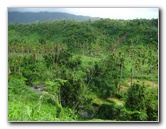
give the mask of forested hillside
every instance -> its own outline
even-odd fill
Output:
[[[41,22],[37,22],[30,24],[9,24],[8,27],[8,109],[8,121],[14,121],[86,121],[90,122],[97,121],[159,121],[158,101],[158,51],[158,19],[153,19],[149,20],[145,19],[125,20],[99,19],[101,20],[79,22],[72,20],[64,20]]]

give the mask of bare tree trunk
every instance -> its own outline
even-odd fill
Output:
[[[133,73],[132,67],[131,69],[131,85],[132,87],[132,83]]]
[[[120,78],[120,82],[118,92],[120,92],[121,83],[122,79],[122,74],[123,64],[120,69],[121,71]]]
[[[59,87],[59,93],[58,94],[59,104],[61,104],[61,92],[60,94],[61,90],[60,92],[60,85]]]

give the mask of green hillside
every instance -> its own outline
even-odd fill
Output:
[[[8,24],[8,82],[8,120],[11,121],[74,121],[72,122],[85,121],[89,122],[98,121],[108,121],[112,122],[117,121],[158,121],[158,101],[158,49],[158,19],[153,19],[149,20],[145,19],[125,20],[102,19],[94,21],[87,21],[79,22],[72,20],[64,20],[41,22],[37,22],[30,24]]]

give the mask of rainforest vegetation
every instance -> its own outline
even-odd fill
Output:
[[[8,27],[8,121],[51,121],[55,122],[60,121],[86,121],[90,122],[97,121],[107,121],[111,122],[118,121],[159,121],[159,97],[158,93],[159,88],[158,83],[158,52],[159,48],[158,41],[158,19],[145,19],[123,20],[101,19],[94,21],[87,21],[79,22],[72,20],[64,20],[40,22],[36,22],[29,24],[9,24]]]

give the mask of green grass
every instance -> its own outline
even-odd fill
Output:
[[[133,79],[133,83],[143,84],[148,87],[155,88],[159,87],[158,86],[158,84],[156,82],[143,79],[144,80],[137,79]]]
[[[84,68],[88,68],[94,66],[95,62],[97,62],[101,61],[101,60],[106,58],[108,56],[103,54],[101,55],[99,56],[101,57],[94,57],[90,56],[78,55],[73,56],[73,58],[79,57],[80,59],[81,57],[82,63],[82,67]]]
[[[116,98],[110,97],[112,98],[108,98],[109,101],[113,101],[117,106],[123,106],[124,105],[124,101],[120,100]]]
[[[73,111],[67,108],[62,108],[60,105],[56,104],[54,105],[50,104],[50,103],[46,97],[45,99],[43,95],[39,96],[38,100],[36,101],[30,98],[26,98],[22,95],[19,96],[19,97],[15,95],[11,101],[11,98],[8,102],[8,121],[45,121],[72,121],[74,120],[76,116],[73,112]],[[69,117],[72,115],[73,115],[73,117]]]

